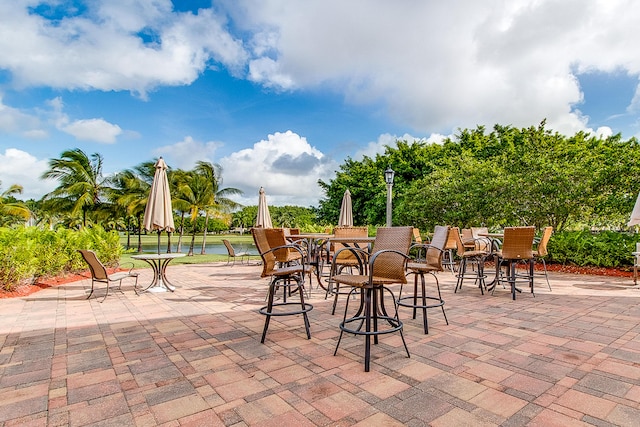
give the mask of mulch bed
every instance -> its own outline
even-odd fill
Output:
[[[91,277],[89,271],[85,274],[66,274],[61,276],[51,277],[46,277],[38,278],[35,283],[20,285],[9,291],[0,288],[0,299],[7,298],[22,297],[30,295],[40,290],[84,279],[87,279]]]

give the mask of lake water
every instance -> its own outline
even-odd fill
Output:
[[[205,247],[206,254],[218,254],[227,255],[227,250],[223,243],[207,243]],[[254,244],[248,245],[244,244],[240,246],[234,245],[236,252],[245,251],[247,250],[251,253],[258,254]],[[143,252],[153,252],[157,251],[158,247],[157,243],[153,244],[147,244],[143,243],[142,248]],[[166,239],[162,239],[160,246],[160,253],[166,253],[167,249]],[[190,241],[185,244],[183,241],[181,253],[188,253],[189,249]],[[201,248],[201,244],[196,243],[194,246],[194,254],[200,254]],[[172,252],[177,254],[177,245],[172,243]],[[137,242],[132,240],[131,248],[137,248]]]

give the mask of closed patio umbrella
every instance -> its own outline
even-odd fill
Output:
[[[160,233],[164,230],[171,232],[175,230],[169,185],[166,171],[168,167],[161,156],[155,166],[156,168],[145,211],[143,225],[147,231],[158,231],[158,253],[160,253]]]
[[[256,219],[255,226],[265,228],[273,228],[271,219],[266,199],[266,195],[263,187],[261,187],[259,191],[258,211]]]
[[[351,194],[347,188],[343,196],[338,223],[338,226],[353,226],[352,203],[351,198]]]
[[[634,207],[629,221],[628,224],[629,228],[631,226],[640,224],[640,194],[639,194]]]

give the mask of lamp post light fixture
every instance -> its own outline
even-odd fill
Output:
[[[391,228],[392,224],[392,190],[395,172],[388,166],[384,173],[385,180],[387,187],[387,193],[386,214],[386,226]]]

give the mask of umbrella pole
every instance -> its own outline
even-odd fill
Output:
[[[158,256],[160,253],[160,242],[161,230],[158,230],[158,242],[157,246]]]

